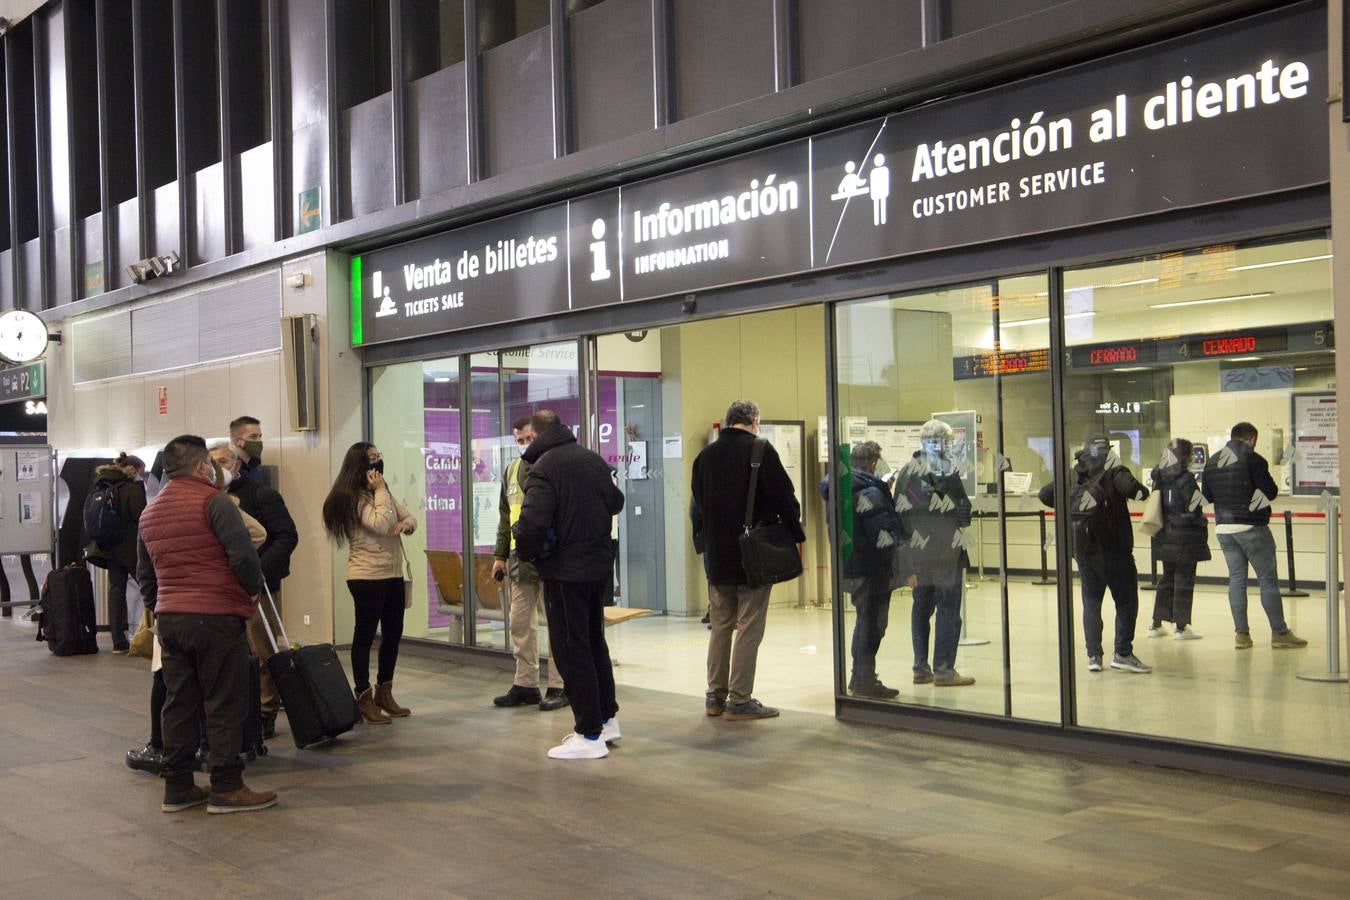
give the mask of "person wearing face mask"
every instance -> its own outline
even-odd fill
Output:
[[[259,548],[260,560],[268,586],[275,598],[281,588],[281,582],[289,573],[289,561],[298,541],[298,531],[280,493],[258,479],[240,477],[241,461],[230,441],[217,441],[210,446],[212,460],[222,471],[228,493],[244,513],[259,522],[265,531],[265,539]],[[276,717],[280,707],[280,700],[265,663],[272,656],[272,647],[265,629],[269,627],[265,616],[260,615],[250,621],[249,640],[251,650],[261,663],[261,696],[263,737],[269,739],[274,736]]]
[[[494,698],[493,703],[500,708],[536,704],[540,710],[551,711],[567,706],[569,701],[556,663],[548,665],[546,694],[541,697],[539,689],[538,622],[544,604],[540,578],[535,566],[520,559],[515,550],[512,526],[520,519],[526,480],[532,465],[519,456],[506,467],[499,499],[499,524],[494,552],[493,576],[500,581],[504,579],[508,585],[510,601],[508,619],[516,670],[512,686],[505,694]],[[516,420],[512,426],[515,444],[522,454],[536,436],[529,416]]]
[[[920,448],[897,474],[893,491],[893,503],[901,524],[901,533],[907,536],[903,554],[913,578],[911,628],[914,654],[913,683],[943,687],[972,685],[976,679],[960,674],[955,667],[960,632],[962,583],[968,562],[963,544],[965,530],[971,523],[971,505],[952,452],[955,435],[949,424],[932,418],[920,428]],[[928,664],[930,630],[932,634],[932,666]]]
[[[228,813],[263,809],[276,804],[275,792],[255,792],[244,786],[240,756],[243,720],[247,713],[248,659],[245,631],[264,585],[261,565],[237,507],[216,486],[216,474],[203,438],[184,434],[167,443],[162,455],[168,482],[141,516],[138,544],[138,578],[148,605],[156,611],[166,695],[162,718],[166,783],[162,810],[171,814],[206,804],[208,813]],[[197,713],[203,707],[210,747],[211,791],[195,786],[192,771],[200,736]]]
[[[367,442],[356,442],[348,449],[337,477],[322,507],[324,528],[335,543],[348,545],[349,553],[346,578],[355,606],[355,624],[351,650],[352,672],[358,708],[367,724],[388,724],[392,717],[406,717],[412,712],[396,702],[392,694],[392,683],[404,622],[404,564],[401,535],[414,533],[417,523],[404,506],[392,497],[384,479],[384,461],[377,447]],[[376,684],[372,687],[369,676],[369,655],[377,629],[381,634]]]
[[[230,422],[230,440],[240,461],[240,465],[237,475],[245,479],[262,480],[262,474],[260,470],[263,451],[262,433],[259,419],[244,414]]]
[[[95,469],[95,483],[88,500],[97,505],[105,498],[111,500],[116,517],[117,533],[116,540],[99,542],[86,532],[86,558],[89,563],[107,569],[108,586],[107,590],[108,616],[114,654],[125,654],[129,650],[128,628],[127,584],[136,568],[136,544],[139,519],[147,504],[144,482],[145,463],[138,457],[123,452],[111,463]]]
[[[1089,673],[1103,671],[1103,624],[1101,609],[1105,593],[1109,589],[1116,608],[1114,650],[1110,668],[1144,675],[1153,671],[1132,652],[1138,609],[1138,578],[1133,552],[1133,532],[1127,500],[1146,500],[1149,494],[1114,452],[1104,434],[1089,437],[1075,456],[1074,487],[1068,501],[1073,554],[1079,574],[1084,631]],[[1055,489],[1053,481],[1042,488],[1038,497],[1045,506],[1055,506]]]

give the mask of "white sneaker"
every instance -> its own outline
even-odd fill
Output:
[[[1103,668],[1102,665],[1102,656],[1088,656],[1088,672],[1101,672]]]
[[[1165,637],[1169,634],[1165,627],[1160,626],[1158,627],[1150,627],[1147,632],[1147,637],[1151,639]]]
[[[617,745],[621,742],[622,737],[617,719],[612,717],[604,722],[602,726],[601,738],[606,744]]]
[[[1198,640],[1202,637],[1194,631],[1192,627],[1188,626],[1183,629],[1178,629],[1173,635],[1173,640]]]
[[[591,740],[575,732],[571,732],[563,738],[560,745],[550,748],[547,754],[549,758],[558,759],[596,759],[606,757],[609,752],[605,742],[599,739]]]

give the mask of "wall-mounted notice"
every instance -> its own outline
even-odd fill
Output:
[[[799,501],[805,500],[802,493],[803,486],[804,468],[803,444],[804,440],[804,421],[766,421],[761,419],[759,435],[769,441],[776,450],[792,484]]]
[[[19,497],[19,523],[24,524],[40,524],[44,521],[42,496],[41,492],[20,492]]]
[[[1291,416],[1294,457],[1291,479],[1293,494],[1318,495],[1324,491],[1339,494],[1338,420],[1335,391],[1301,392],[1291,394]]]
[[[36,451],[16,451],[16,480],[21,481],[37,481],[43,477],[43,467],[49,465],[50,461],[46,452],[40,450]]]
[[[872,422],[867,429],[867,439],[874,441],[880,446],[883,461],[892,469],[901,469],[920,448],[919,435],[921,427],[920,423],[880,423]]]

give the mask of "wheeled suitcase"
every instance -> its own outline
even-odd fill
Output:
[[[267,661],[269,672],[282,699],[293,741],[298,749],[332,739],[352,729],[360,718],[352,688],[334,648],[330,643],[298,647],[291,646],[270,591],[265,588],[266,601],[286,647],[279,647],[269,622],[264,618],[269,641],[275,652]],[[259,614],[264,614],[260,604]]]
[[[51,652],[59,656],[97,653],[94,595],[90,571],[81,563],[73,563],[49,573],[41,589],[39,623],[36,641],[46,641]]]

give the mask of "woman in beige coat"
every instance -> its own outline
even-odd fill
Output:
[[[357,442],[350,447],[321,512],[326,531],[340,547],[344,542],[350,547],[346,578],[355,605],[355,625],[351,650],[352,672],[359,710],[367,724],[388,724],[392,717],[408,716],[412,712],[393,700],[392,681],[404,624],[404,562],[400,536],[414,532],[417,523],[405,507],[392,497],[383,477],[384,463],[378,448],[368,442]],[[369,676],[369,656],[377,628],[381,633],[376,684],[372,687]]]

